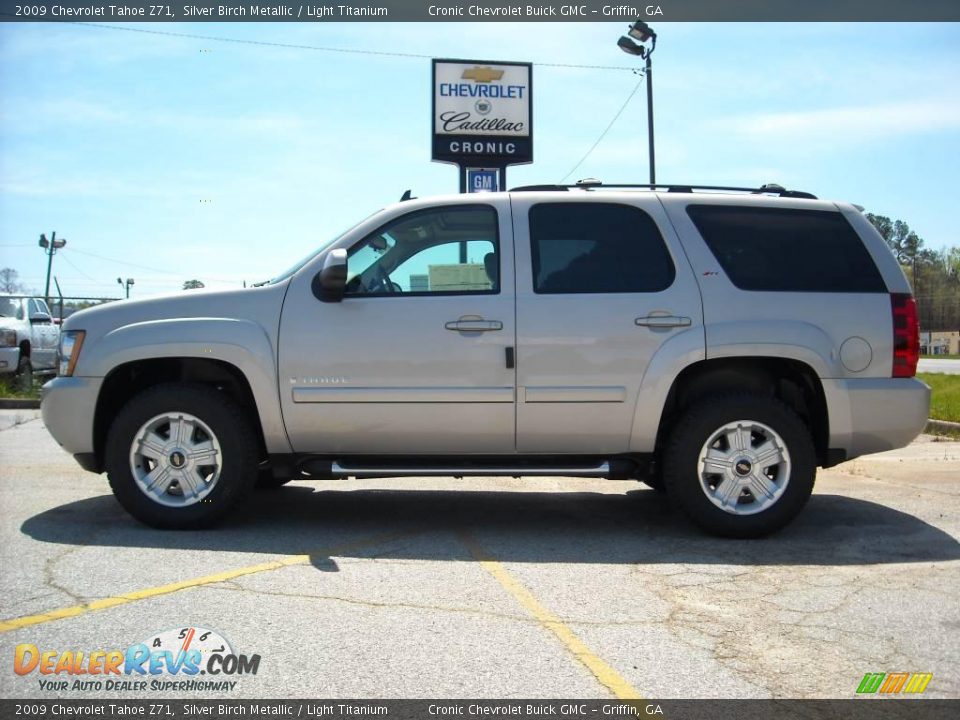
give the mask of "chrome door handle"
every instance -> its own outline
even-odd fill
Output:
[[[445,328],[449,330],[465,332],[481,332],[502,330],[503,326],[501,321],[477,319],[461,319],[457,321],[452,321],[445,323]]]
[[[692,321],[690,317],[666,315],[650,315],[641,317],[635,319],[635,325],[642,326],[657,328],[686,327],[691,325]]]

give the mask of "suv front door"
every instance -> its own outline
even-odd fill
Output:
[[[339,303],[320,303],[309,288],[316,271],[300,272],[292,281],[281,316],[279,362],[281,402],[288,435],[296,452],[398,455],[422,454],[495,454],[515,451],[515,371],[505,358],[515,345],[512,245],[509,204],[505,197],[424,208],[404,212],[348,246],[348,277],[345,298]]]
[[[636,413],[644,413],[637,405],[641,382],[657,382],[657,378],[643,378],[652,359],[665,343],[675,343],[702,360],[704,344],[700,292],[677,238],[656,195],[624,198],[623,202],[579,197],[574,201],[513,194],[513,205],[517,274],[517,448],[519,452],[609,454],[639,451],[631,445],[631,431]]]

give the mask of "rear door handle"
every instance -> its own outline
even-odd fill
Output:
[[[685,327],[692,325],[692,320],[690,317],[666,315],[650,315],[641,317],[635,319],[635,325],[656,328]]]
[[[497,331],[502,330],[503,326],[502,321],[477,319],[461,319],[456,321],[452,321],[445,323],[445,328],[452,331],[471,332],[478,332]]]

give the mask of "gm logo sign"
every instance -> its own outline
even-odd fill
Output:
[[[488,192],[497,192],[500,190],[499,183],[499,176],[500,174],[498,169],[473,168],[467,168],[467,193]]]

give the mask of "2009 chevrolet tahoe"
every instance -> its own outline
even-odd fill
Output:
[[[641,191],[590,185],[404,201],[376,213],[264,286],[226,292],[199,292],[99,306],[73,315],[64,325],[60,376],[44,387],[42,411],[51,434],[89,471],[106,472],[117,499],[135,518],[156,527],[199,527],[219,521],[244,499],[255,484],[304,479],[440,475],[570,475],[642,480],[661,490],[697,524],[715,534],[755,537],[781,528],[798,513],[812,492],[817,467],[906,445],[926,424],[930,390],[914,377],[918,353],[917,316],[909,285],[888,247],[858,208],[776,188],[769,192]]]

